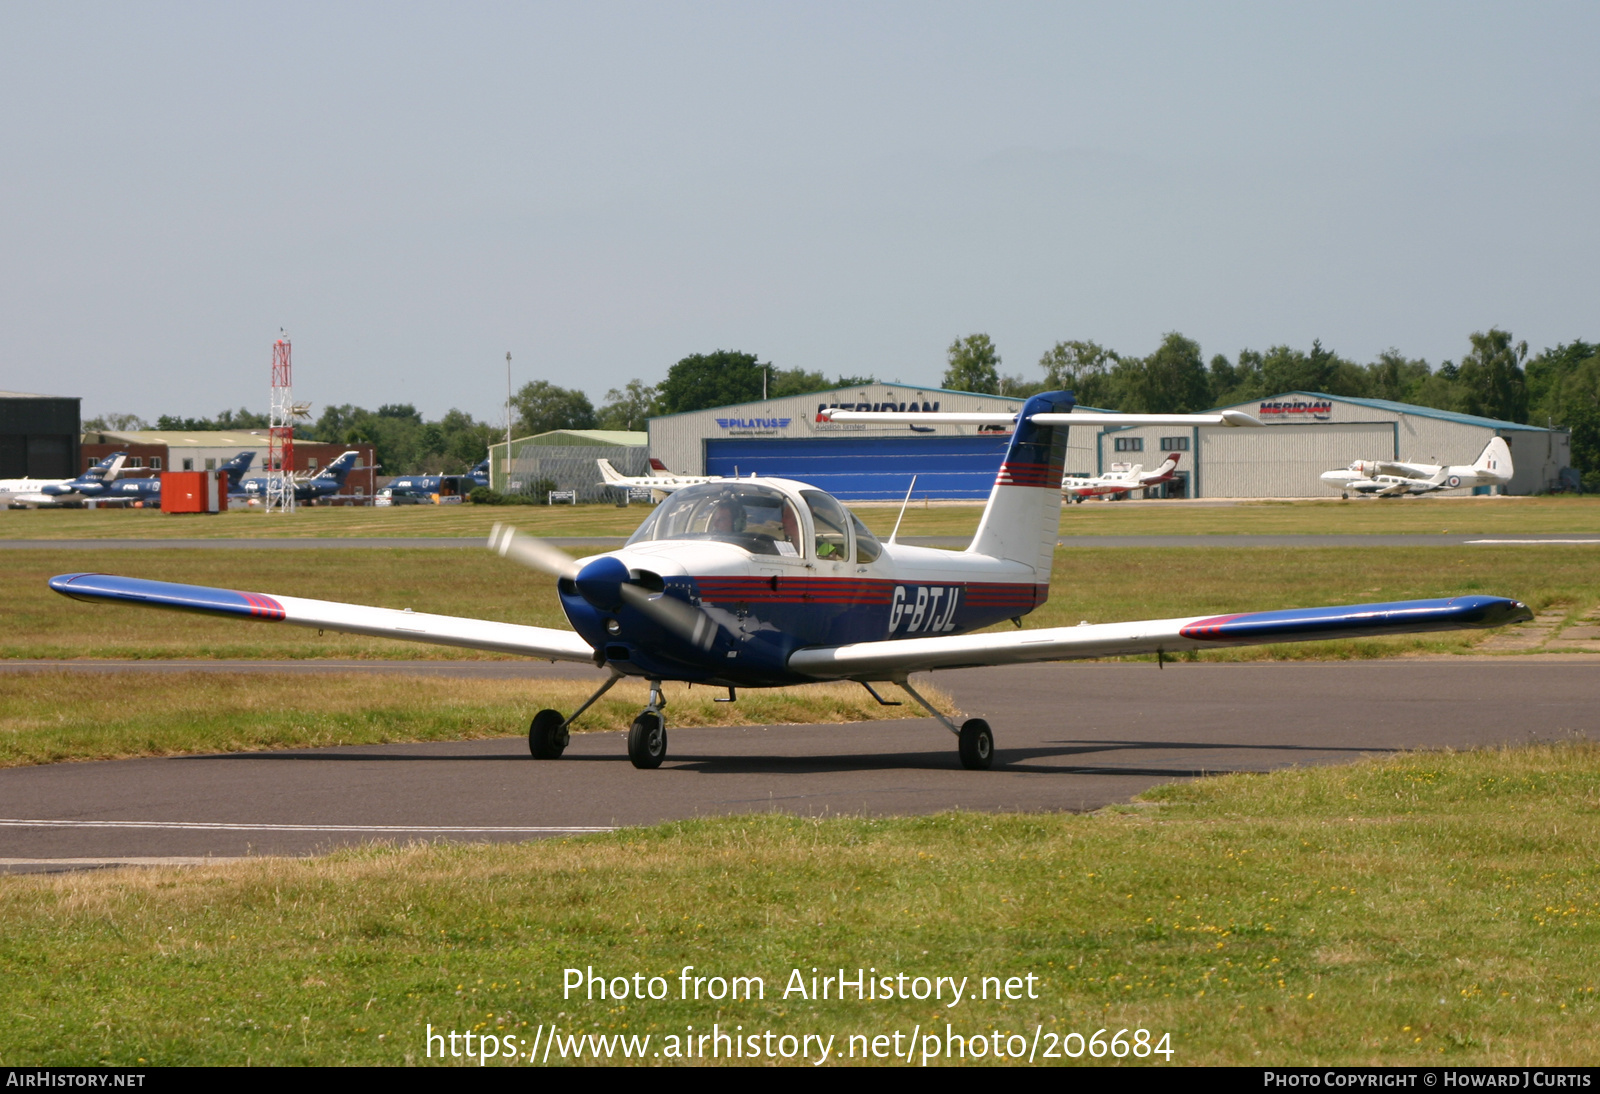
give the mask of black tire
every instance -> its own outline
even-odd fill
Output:
[[[988,770],[993,763],[994,751],[993,734],[987,722],[981,719],[970,719],[963,724],[960,731],[958,749],[961,763],[964,768],[970,770]]]
[[[568,731],[564,727],[565,717],[558,711],[547,709],[539,711],[531,722],[528,734],[529,749],[534,759],[543,760],[553,760],[561,756],[570,739]]]
[[[636,768],[648,770],[658,768],[667,753],[667,733],[662,716],[657,712],[645,711],[633,722],[628,735],[628,757]]]

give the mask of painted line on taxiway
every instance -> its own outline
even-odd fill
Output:
[[[457,833],[584,834],[616,831],[616,826],[515,826],[493,825],[366,825],[152,821],[116,820],[20,819],[0,818],[0,827],[127,828],[173,830],[233,831],[340,832]]]
[[[1600,545],[1600,539],[1474,539],[1465,541],[1470,545],[1543,545],[1547,544],[1586,545]]]

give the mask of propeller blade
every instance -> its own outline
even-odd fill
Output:
[[[571,580],[577,578],[580,568],[571,556],[543,540],[520,532],[507,524],[497,523],[493,526],[488,542],[489,548],[496,553],[530,568]]]
[[[638,585],[629,583],[621,585],[620,592],[623,600],[631,607],[646,615],[665,629],[671,630],[697,648],[709,650],[717,631],[717,625],[705,612],[685,602],[660,594],[653,594]]]

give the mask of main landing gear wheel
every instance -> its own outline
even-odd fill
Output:
[[[633,723],[628,735],[628,756],[633,765],[641,770],[658,768],[667,753],[667,735],[663,717],[659,712],[645,710]]]
[[[528,734],[529,747],[533,758],[543,760],[560,758],[570,739],[569,734],[565,727],[566,720],[560,712],[548,709],[539,711],[531,722]]]
[[[969,770],[987,770],[992,766],[994,751],[993,734],[987,722],[982,719],[970,719],[963,724],[960,730],[958,751],[962,766]]]

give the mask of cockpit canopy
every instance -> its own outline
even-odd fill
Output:
[[[733,544],[754,554],[794,558],[811,557],[825,561],[874,561],[881,553],[881,546],[869,530],[834,498],[821,491],[806,489],[798,492],[806,507],[811,532],[808,544],[807,527],[793,499],[782,490],[750,481],[720,481],[688,487],[670,494],[628,540],[628,544],[665,540],[709,540]]]

